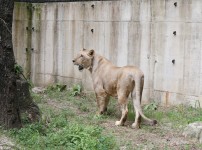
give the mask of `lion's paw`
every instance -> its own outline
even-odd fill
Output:
[[[140,125],[135,123],[133,123],[131,127],[134,129],[139,129],[140,127]]]
[[[115,124],[117,126],[122,126],[124,124],[120,121],[116,121]]]

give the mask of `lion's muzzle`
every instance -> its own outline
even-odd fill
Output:
[[[78,70],[81,71],[85,68],[81,65],[79,65]]]
[[[81,71],[84,69],[83,65],[81,65],[75,62],[77,61],[73,60],[72,59],[73,64],[78,66],[78,70]]]

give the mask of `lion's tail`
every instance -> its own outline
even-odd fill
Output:
[[[135,86],[132,92],[132,96],[134,108],[137,109],[142,118],[150,124],[152,125],[157,124],[157,121],[155,120],[150,119],[146,117],[143,113],[141,106],[142,95],[144,83],[144,76],[140,77],[142,78],[136,80],[135,82]]]

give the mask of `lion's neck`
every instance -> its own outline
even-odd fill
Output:
[[[92,62],[92,66],[89,70],[91,73],[92,74],[96,72],[101,66],[102,68],[102,64],[103,65],[107,62],[109,61],[105,58],[99,55],[95,55]]]

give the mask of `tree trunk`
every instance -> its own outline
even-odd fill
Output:
[[[15,63],[12,41],[12,26],[14,2],[13,0],[0,0],[0,126],[1,126],[7,129],[14,128],[18,128],[22,126],[21,122],[20,113],[25,112],[28,114],[28,119],[29,117],[30,121],[34,121],[38,120],[40,115],[39,110],[37,105],[33,102],[29,92],[29,86],[27,82],[20,80],[19,81],[19,76],[16,75],[14,67]]]
[[[8,129],[9,128],[16,128],[21,127],[21,123],[19,111],[19,107],[17,97],[17,90],[16,77],[14,69],[14,65],[15,63],[12,44],[12,21],[14,2],[11,0],[0,0],[0,73],[0,121],[0,125]]]

